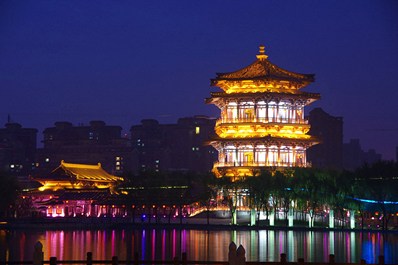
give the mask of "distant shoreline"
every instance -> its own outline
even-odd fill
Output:
[[[303,226],[296,226],[292,227],[282,226],[278,226],[256,225],[252,226],[245,224],[232,225],[227,223],[214,223],[215,219],[211,219],[208,225],[207,221],[202,219],[188,218],[184,218],[182,223],[178,222],[175,219],[172,223],[164,222],[153,223],[132,221],[131,219],[107,218],[35,218],[33,219],[12,219],[4,221],[0,221],[0,230],[18,230],[22,229],[27,230],[91,230],[114,229],[145,229],[149,228],[154,229],[178,229],[201,230],[238,230],[267,230],[290,231],[303,231],[326,232],[361,232],[384,233],[398,233],[398,230],[365,229],[361,229],[317,227],[310,228]]]

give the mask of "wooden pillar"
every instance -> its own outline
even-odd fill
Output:
[[[295,167],[299,165],[297,163],[296,150],[296,146],[292,146],[292,154],[293,158],[292,165],[293,166]]]
[[[254,117],[252,117],[252,121],[258,122],[256,121],[258,121],[257,116],[258,118],[257,102],[254,101]]]
[[[277,165],[280,166],[281,158],[280,152],[281,150],[281,145],[278,145],[277,148]]]
[[[281,120],[279,120],[279,100],[276,105],[276,115],[275,116],[276,122],[281,122]]]

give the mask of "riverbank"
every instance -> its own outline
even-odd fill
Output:
[[[365,232],[369,232],[398,233],[398,230],[389,229],[384,231],[379,229],[362,229],[336,228],[332,228],[317,226],[310,228],[303,225],[297,225],[293,227],[288,227],[285,225],[278,225],[273,226],[265,225],[256,225],[252,226],[246,223],[235,225],[231,225],[229,219],[211,218],[208,225],[206,218],[185,218],[181,219],[175,218],[171,220],[146,220],[127,218],[95,218],[84,217],[80,218],[37,218],[11,219],[0,221],[0,230],[19,230],[23,229],[46,230],[88,230],[111,229],[180,229],[207,230],[273,230],[296,231],[317,231],[324,232],[328,231]]]

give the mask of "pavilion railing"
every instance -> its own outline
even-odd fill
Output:
[[[308,124],[308,120],[302,119],[281,118],[279,117],[271,117],[267,118],[263,117],[240,118],[227,118],[223,117],[216,120],[216,126],[217,126],[224,123],[265,123],[270,124],[274,123],[277,124],[281,123],[290,124]]]
[[[259,162],[251,161],[253,162],[242,161],[238,161],[236,162],[216,162],[214,163],[214,167],[311,167],[311,163],[309,162],[305,163],[301,162]]]

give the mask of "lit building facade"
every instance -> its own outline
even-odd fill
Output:
[[[318,143],[316,138],[308,134],[310,126],[304,116],[304,107],[320,98],[319,93],[308,93],[300,90],[314,81],[314,75],[294,73],[283,69],[271,63],[266,55],[264,46],[260,46],[260,50],[256,61],[248,66],[236,71],[227,73],[218,73],[216,77],[211,80],[211,85],[221,88],[223,92],[212,92],[210,98],[206,99],[206,103],[216,105],[221,111],[221,117],[216,121],[215,130],[217,136],[209,142],[218,152],[218,162],[214,163],[213,171],[217,177],[230,177],[235,180],[245,177],[258,175],[264,168],[299,167],[307,167],[306,148]]]

